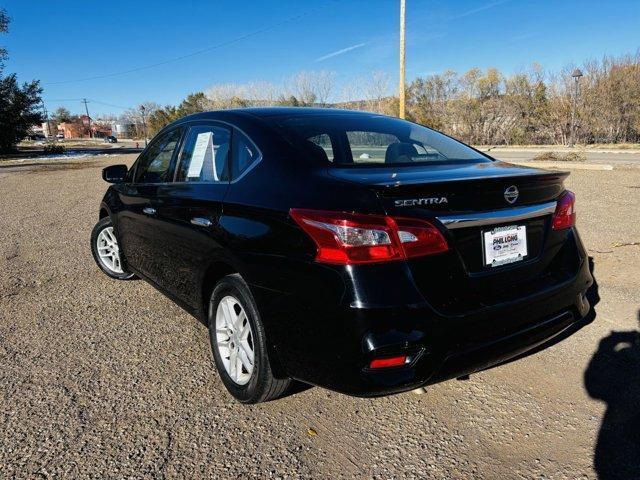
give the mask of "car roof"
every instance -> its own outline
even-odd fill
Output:
[[[210,119],[227,119],[253,117],[265,120],[274,119],[281,117],[308,116],[327,116],[342,115],[372,117],[381,115],[375,113],[353,110],[326,108],[302,107],[252,107],[244,108],[208,111],[194,114],[182,118],[175,123],[186,121]]]
[[[354,110],[339,109],[331,108],[301,107],[253,107],[251,108],[247,108],[231,110],[240,113],[244,112],[259,117],[288,116],[327,115],[334,115],[338,114],[343,115],[354,115],[367,116],[378,115],[373,113]]]

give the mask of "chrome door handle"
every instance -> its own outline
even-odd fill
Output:
[[[209,219],[201,217],[195,217],[190,220],[191,224],[199,226],[208,227],[212,225],[212,223]]]
[[[145,207],[144,209],[143,207],[143,212],[149,215],[152,215],[156,213],[156,209],[151,207]]]

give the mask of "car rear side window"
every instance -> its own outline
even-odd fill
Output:
[[[261,156],[260,152],[250,139],[247,138],[243,133],[238,130],[234,130],[235,147],[232,164],[232,179],[236,180],[241,176],[260,160]]]
[[[171,175],[171,162],[175,150],[180,140],[183,128],[176,128],[157,137],[152,142],[139,159],[136,169],[136,183],[164,183],[170,181]]]
[[[221,126],[206,125],[191,126],[187,134],[181,154],[176,178],[176,182],[224,182],[229,181],[229,168],[228,161],[230,149],[231,133],[229,129]]]

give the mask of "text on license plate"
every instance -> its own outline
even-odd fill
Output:
[[[484,265],[495,267],[523,260],[527,255],[527,243],[526,226],[513,226],[499,227],[486,231],[482,232],[483,239],[484,261]]]

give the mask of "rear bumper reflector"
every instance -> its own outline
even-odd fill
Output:
[[[393,367],[401,366],[407,364],[410,360],[408,356],[398,356],[396,357],[391,357],[375,359],[370,362],[369,368],[373,369]]]

